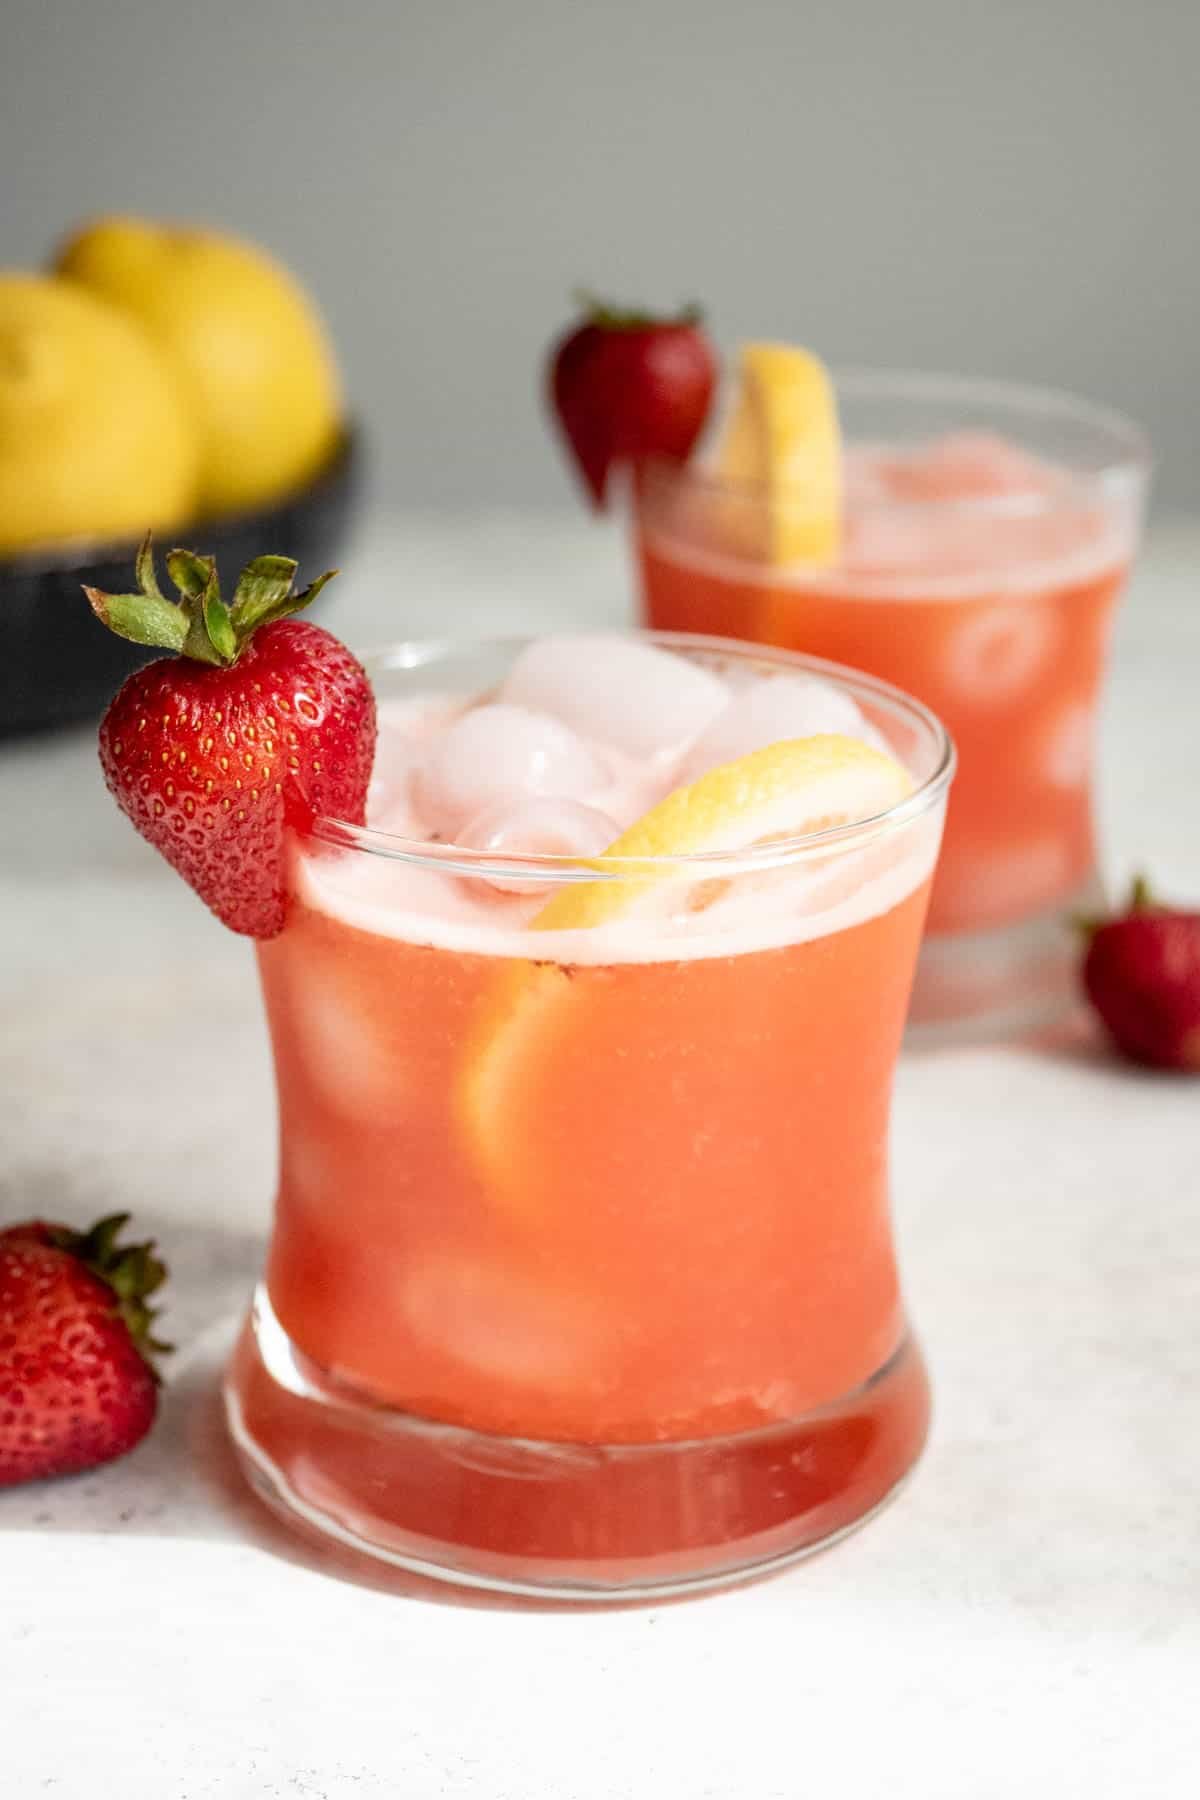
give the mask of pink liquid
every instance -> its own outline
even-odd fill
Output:
[[[639,918],[627,937],[607,927],[530,931],[543,897],[387,857],[298,843],[287,928],[258,949],[280,1101],[280,1182],[265,1285],[230,1372],[231,1414],[253,1478],[277,1505],[387,1556],[506,1586],[619,1588],[690,1582],[793,1555],[858,1521],[886,1498],[919,1454],[928,1419],[927,1379],[904,1322],[887,1205],[888,1102],[941,824],[937,807],[882,837],[780,877],[702,881],[681,912]],[[524,755],[529,723],[496,717],[484,760],[438,756],[463,708],[437,702],[381,709],[382,741],[370,811],[374,824],[431,843]],[[640,708],[613,721],[624,744],[544,735],[526,771],[541,780],[549,756],[579,805],[627,823],[674,785],[713,719],[745,689],[670,690],[670,671],[653,673],[657,722],[686,721],[683,736],[634,755]],[[484,1104],[474,1077],[489,1056],[496,1082]],[[829,707],[839,691],[800,692],[799,706]],[[530,796],[490,799],[526,821]]]
[[[657,628],[731,636],[816,654],[878,675],[922,699],[945,721],[957,743],[959,762],[930,912],[931,932],[952,933],[998,927],[1070,902],[1088,880],[1096,862],[1090,786],[1095,725],[1114,606],[1127,581],[1134,523],[1065,474],[997,438],[963,435],[904,452],[859,448],[848,457],[845,539],[840,563],[828,569],[774,568],[737,551],[759,502],[682,483],[648,487],[638,514],[638,549],[645,620]]]

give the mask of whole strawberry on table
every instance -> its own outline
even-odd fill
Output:
[[[1145,877],[1136,878],[1125,910],[1111,918],[1087,922],[1084,928],[1088,942],[1082,970],[1084,989],[1116,1048],[1129,1060],[1167,1071],[1200,1073],[1200,911],[1169,907],[1156,901]]]
[[[105,1217],[84,1234],[59,1224],[32,1221],[0,1230],[0,1488],[39,1478],[79,1472],[119,1457],[134,1447],[149,1430],[158,1408],[158,1383],[153,1358],[169,1349],[152,1335],[156,1313],[148,1302],[168,1273],[152,1242],[123,1245],[119,1242],[128,1214]]]

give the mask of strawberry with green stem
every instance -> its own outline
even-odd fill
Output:
[[[609,476],[615,465],[633,465],[650,456],[682,461],[690,454],[708,415],[718,370],[716,352],[703,329],[701,310],[692,306],[669,318],[615,307],[586,294],[579,295],[583,315],[553,347],[548,370],[551,405],[568,447],[596,508],[605,506]]]
[[[283,556],[259,556],[243,570],[230,604],[223,600],[214,560],[180,548],[168,553],[165,564],[181,597],[168,600],[159,587],[149,536],[136,558],[138,592],[116,595],[85,589],[95,615],[110,629],[133,642],[174,652],[132,673],[112,701],[100,727],[100,759],[106,782],[122,810],[229,928],[260,939],[279,933],[286,915],[285,836],[323,814],[362,824],[376,734],[374,698],[362,666],[332,634],[297,617],[331,577],[326,573],[301,593],[294,592],[297,563]]]
[[[1080,921],[1088,942],[1082,972],[1085,991],[1117,1048],[1132,1061],[1177,1072],[1200,1072],[1200,912],[1166,907],[1155,900],[1144,876],[1135,879],[1126,911],[1109,919]]]
[[[158,1382],[152,1358],[170,1349],[153,1335],[157,1312],[149,1303],[168,1273],[152,1241],[124,1246],[119,1240],[129,1214],[104,1217],[85,1234],[62,1225],[33,1221],[0,1231],[0,1487],[85,1470],[127,1453],[149,1431],[158,1406]]]

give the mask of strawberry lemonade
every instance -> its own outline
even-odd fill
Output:
[[[647,469],[640,484],[637,533],[645,617],[654,627],[715,633],[808,652],[870,671],[920,697],[948,723],[961,756],[929,918],[930,939],[917,986],[916,1016],[926,1022],[1039,1010],[1069,976],[1060,921],[1096,895],[1091,779],[1098,706],[1115,603],[1126,584],[1140,520],[1147,464],[1139,434],[1120,419],[1062,396],[938,377],[856,376],[832,384],[817,360],[789,346],[756,345],[743,350],[740,388],[724,438],[707,462]]]
[[[258,949],[281,1102],[280,1182],[268,1268],[227,1382],[231,1428],[252,1481],[292,1520],[409,1569],[505,1591],[605,1598],[681,1590],[776,1566],[840,1534],[879,1506],[916,1460],[927,1424],[927,1381],[903,1314],[888,1210],[887,1135],[891,1083],[939,841],[954,752],[933,715],[883,683],[809,659],[696,639],[598,636],[448,650],[405,646],[371,667],[380,727],[365,828],[323,818],[292,838],[287,923]]]

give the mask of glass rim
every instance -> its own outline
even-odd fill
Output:
[[[880,678],[839,663],[793,651],[707,635],[628,628],[611,633],[667,649],[692,650],[724,662],[767,663],[820,676],[847,687],[925,731],[932,741],[934,767],[906,797],[878,813],[843,824],[743,848],[635,858],[484,851],[450,843],[420,840],[327,815],[316,815],[302,835],[327,845],[458,876],[495,876],[557,883],[616,880],[675,873],[709,876],[769,870],[877,838],[909,824],[940,802],[954,775],[958,753],[943,722],[919,700]],[[368,674],[427,669],[458,656],[517,650],[547,634],[508,634],[402,640],[357,653]],[[596,635],[582,628],[578,636]]]
[[[1007,517],[1036,516],[1077,505],[1079,483],[1105,494],[1136,490],[1148,482],[1153,470],[1153,453],[1147,433],[1135,420],[1113,407],[1056,387],[948,372],[881,368],[864,365],[834,365],[828,370],[836,396],[924,403],[958,401],[1001,408],[1017,416],[1064,419],[1089,428],[1112,445],[1112,454],[1092,468],[1067,468],[1068,481],[1052,492],[966,497],[886,497],[856,501],[856,510],[927,516],[932,512]],[[704,450],[687,462],[651,457],[641,467],[647,473],[666,475],[702,490],[754,498],[767,491],[768,483],[721,476],[706,463]]]

